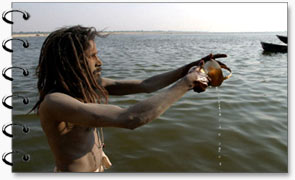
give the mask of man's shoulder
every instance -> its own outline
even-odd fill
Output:
[[[54,92],[54,93],[47,94],[44,98],[45,99],[41,102],[39,110],[39,113],[46,113],[46,114],[50,113],[55,113],[59,111],[64,111],[62,110],[68,109],[80,103],[79,101],[72,97],[66,94],[58,92]]]
[[[48,104],[46,105],[53,103],[61,103],[65,101],[74,100],[74,98],[66,94],[59,92],[55,92],[53,93],[48,94],[43,98],[45,99],[41,102],[44,104]]]

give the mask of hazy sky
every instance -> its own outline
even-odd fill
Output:
[[[144,30],[148,31],[155,30],[196,31],[225,32],[249,32],[272,31],[287,31],[287,3],[13,3],[13,9],[19,9],[28,11],[32,17],[28,21],[24,21],[21,14],[14,13],[12,18],[18,23],[14,23],[13,28],[13,32],[25,31],[51,31],[63,26],[76,25],[93,26],[100,30],[104,29],[112,31],[127,30]]]

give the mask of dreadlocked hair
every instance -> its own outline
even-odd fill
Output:
[[[90,70],[88,65],[87,56],[85,52],[90,46],[89,40],[94,40],[96,36],[101,37],[106,37],[92,27],[83,27],[78,25],[72,27],[59,29],[53,32],[47,37],[42,46],[39,59],[39,63],[36,69],[36,74],[38,78],[37,86],[39,93],[39,99],[32,109],[31,111],[38,109],[46,94],[53,90],[57,90],[73,97],[84,103],[101,103],[102,97],[104,98],[104,103],[107,103],[108,98],[107,91],[99,84]]]

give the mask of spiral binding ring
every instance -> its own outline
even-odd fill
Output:
[[[8,11],[7,12],[5,11],[3,12],[2,17],[3,21],[4,21],[9,24],[13,24],[14,22],[7,19],[6,16],[8,13],[14,12],[18,12],[23,14],[23,18],[24,20],[28,20],[30,18],[30,14],[28,12],[19,10],[12,10]]]
[[[18,95],[11,95],[6,97],[4,96],[2,100],[2,104],[6,107],[10,109],[13,109],[13,106],[8,105],[6,102],[7,99],[14,96],[16,97],[20,97],[23,98],[23,102],[24,104],[28,104],[29,103],[29,99],[26,97],[25,97]]]
[[[23,155],[22,160],[25,162],[29,162],[30,160],[30,155],[28,154],[22,153],[24,152],[14,150],[14,151],[7,153],[3,153],[2,158],[3,162],[8,165],[13,166],[13,162],[8,162],[10,161],[6,160],[6,157],[10,154],[14,153],[21,154]]]
[[[24,48],[28,48],[29,46],[29,42],[26,40],[19,39],[15,38],[11,38],[13,39],[9,39],[5,41],[5,39],[2,43],[2,45],[3,49],[7,51],[12,53],[13,51],[13,50],[6,47],[6,43],[9,41],[14,40],[18,40],[23,42],[23,46]]]
[[[12,123],[7,125],[5,127],[5,124],[2,128],[2,130],[3,134],[7,136],[12,138],[13,136],[13,134],[9,134],[6,130],[7,127],[10,126],[20,126],[24,129],[22,129],[23,133],[27,134],[27,132],[28,134],[30,130],[27,126],[20,124],[16,123]]]
[[[30,155],[24,153],[20,151],[13,150],[12,152],[7,153],[3,153],[2,157],[2,161],[6,164],[12,166],[13,166],[13,162],[10,162],[5,158],[9,155],[14,153],[22,155],[22,159],[25,163],[26,162],[30,161]],[[10,20],[7,19],[6,16],[9,13],[16,12],[21,13],[23,14],[23,18],[24,20],[28,20],[30,18],[30,14],[28,12],[19,10],[10,10],[2,13],[2,20],[9,24],[13,24],[14,22]],[[24,133],[27,134],[30,130],[29,128],[21,124],[15,123],[11,123],[13,124],[4,125],[2,129],[3,134],[7,136],[12,138],[13,134],[8,133],[6,130],[8,126],[21,126]],[[12,53],[14,51],[5,46],[8,41],[14,40],[18,40],[23,42],[23,47],[28,49],[29,45],[29,44],[27,40],[12,38],[2,42],[2,45],[3,49],[7,51]],[[2,102],[2,104],[6,107],[10,109],[13,109],[13,107],[7,104],[6,101],[9,98],[14,96],[19,98],[19,97],[23,98],[23,102],[24,104],[28,104],[30,100],[26,97],[21,96],[17,95],[10,95],[12,96],[3,97]],[[24,76],[28,76],[29,75],[29,71],[20,67],[8,67],[10,68],[5,68],[2,70],[2,74],[4,78],[8,80],[13,81],[13,78],[6,75],[7,70],[14,68],[22,69],[23,70],[23,74]]]
[[[6,69],[5,67],[2,71],[2,73],[3,77],[8,80],[13,81],[13,78],[6,75],[7,70],[14,68],[17,68],[23,70],[23,74],[24,76],[28,76],[29,75],[29,71],[26,69],[20,67],[14,66],[12,67],[10,67]]]

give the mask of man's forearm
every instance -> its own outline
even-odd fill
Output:
[[[132,106],[126,110],[126,111],[122,116],[123,120],[125,118],[124,127],[130,129],[134,129],[147,123],[153,120],[159,116],[166,111],[169,107],[186,93],[190,88],[183,79],[177,83],[170,88],[158,94],[136,104],[136,105]]]
[[[186,75],[187,74],[189,69],[194,66],[197,65],[197,62],[192,62],[192,63],[185,65],[179,68],[168,72],[153,76],[143,81],[143,83],[147,92],[153,92],[163,88],[175,82]]]
[[[153,76],[144,80],[114,80],[106,78],[102,78],[102,84],[107,90],[110,95],[123,95],[141,93],[150,93],[158,90],[168,86],[183,77],[187,74],[189,69],[193,66],[196,65],[196,61],[192,63],[188,64],[177,69],[167,72]]]

